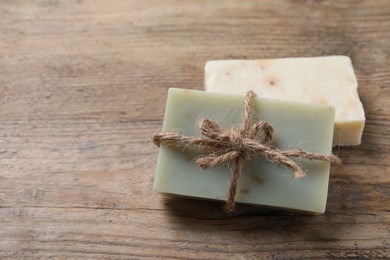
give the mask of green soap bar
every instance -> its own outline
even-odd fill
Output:
[[[294,179],[293,172],[261,156],[251,161],[246,161],[242,169],[242,174],[237,185],[236,202],[300,211],[317,214],[324,212],[326,206],[330,166],[329,162],[319,161],[311,161],[299,158],[293,158],[305,172],[306,176],[298,180]],[[334,108],[330,106],[269,99],[255,98],[252,123],[259,121],[268,121],[274,129],[272,144],[283,150],[298,148],[311,152],[327,155],[331,153],[332,145],[334,118]],[[161,144],[159,153],[153,190],[157,192],[184,196],[218,200],[226,200],[231,176],[231,163],[203,170],[193,160],[203,154],[194,148]],[[207,118],[215,120],[222,126],[228,128],[241,126],[242,122],[245,96],[171,88],[168,93],[163,129],[163,132],[174,132],[188,136],[200,136],[198,125],[201,120]]]

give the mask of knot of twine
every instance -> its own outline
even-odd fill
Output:
[[[341,165],[341,159],[334,155],[324,155],[305,151],[301,149],[285,150],[281,150],[271,145],[273,134],[273,128],[268,122],[262,121],[256,123],[250,126],[250,119],[252,115],[252,104],[256,95],[253,91],[249,91],[246,96],[244,110],[243,125],[239,128],[230,128],[226,129],[220,126],[216,121],[208,119],[203,119],[199,126],[201,134],[205,137],[190,137],[181,135],[174,133],[161,133],[153,135],[153,142],[159,147],[161,143],[181,145],[189,145],[203,151],[210,151],[210,154],[199,157],[194,161],[203,169],[207,169],[229,161],[234,161],[234,167],[227,198],[224,209],[229,212],[235,210],[235,199],[237,184],[240,177],[243,161],[251,160],[261,155],[265,156],[269,160],[292,170],[296,179],[303,178],[305,174],[298,164],[288,157],[296,157],[305,158],[311,160],[318,160],[330,162],[333,165]]]

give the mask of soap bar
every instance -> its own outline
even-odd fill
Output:
[[[326,57],[298,58],[290,58],[263,60],[229,60],[209,61],[205,67],[205,89],[209,91],[236,94],[244,94],[249,90],[253,90],[261,97],[320,104],[327,104],[335,107],[335,120],[333,145],[345,146],[350,145],[359,145],[365,123],[365,116],[362,104],[359,98],[357,90],[358,86],[350,58],[345,56],[330,56]]]
[[[325,211],[327,196],[330,166],[328,162],[320,161],[310,161],[298,158],[294,159],[305,172],[306,176],[298,180],[294,179],[292,171],[261,157],[244,163],[241,176],[238,183],[235,201],[237,202],[305,212],[319,214]],[[259,98],[255,98],[251,122],[268,121],[274,128],[272,144],[281,149],[289,149],[300,148],[307,151],[327,155],[331,154],[334,119],[334,108],[330,106]],[[229,163],[203,170],[195,163],[195,159],[204,154],[192,147],[178,147],[173,144],[166,144],[162,143],[160,147],[153,190],[162,193],[216,200],[226,200],[230,181],[232,175]],[[168,94],[163,127],[163,132],[175,132],[182,135],[193,137],[201,136],[198,127],[199,122],[203,119],[213,119],[225,128],[240,127],[242,122],[245,96],[190,90],[170,88]]]

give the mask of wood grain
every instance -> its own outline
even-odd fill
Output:
[[[327,1],[146,1],[43,0],[39,1],[1,1],[0,9],[0,258],[5,259],[154,259],[158,258],[181,259],[363,259],[390,258],[390,4],[387,0]],[[333,150],[345,161],[342,167],[334,169],[330,183],[327,212],[320,216],[309,216],[242,206],[238,215],[228,216],[221,209],[221,203],[163,197],[151,192],[158,149],[150,141],[150,136],[161,128],[168,87],[203,89],[203,67],[206,61],[216,59],[245,59],[331,55],[350,55],[354,65],[367,118],[362,145],[357,147],[344,147]]]

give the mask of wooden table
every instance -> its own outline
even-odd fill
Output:
[[[390,257],[390,1],[147,1],[43,0],[39,1],[1,1],[0,9],[0,257],[22,259],[104,259],[182,258],[205,259],[292,259],[367,258],[374,259]],[[353,61],[367,118],[362,145],[334,149],[344,161],[343,167],[335,169],[331,177],[326,215],[312,216],[245,207],[235,216],[225,215],[219,203],[184,199],[165,198],[151,191],[158,150],[151,142],[151,135],[161,129],[168,87],[172,86],[193,89],[203,89],[203,67],[206,61],[217,59],[241,59],[333,55],[349,55]]]

